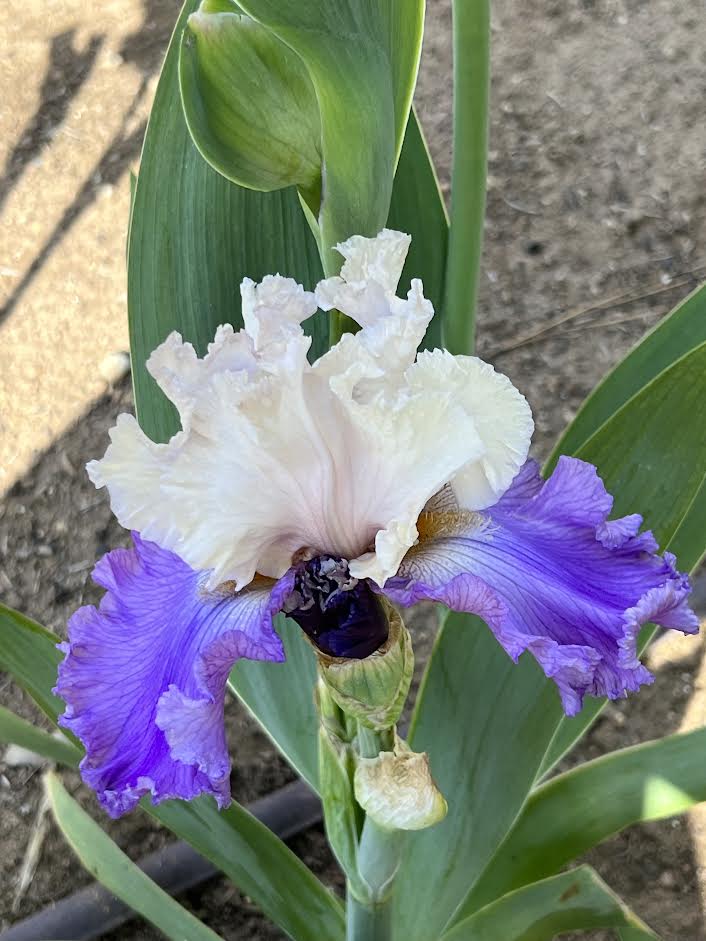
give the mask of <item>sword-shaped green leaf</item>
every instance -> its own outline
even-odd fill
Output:
[[[144,803],[144,809],[211,861],[245,893],[252,898],[266,915],[296,941],[343,941],[345,929],[342,904],[277,837],[240,805],[235,804],[220,813],[211,799],[203,797],[189,803],[169,801],[156,808]]]
[[[424,941],[439,936],[510,826],[531,787],[541,757],[561,715],[558,696],[529,655],[523,655],[518,664],[513,663],[480,619],[451,611],[438,633],[419,694],[409,736],[410,747],[429,754],[432,774],[449,807],[446,819],[432,828],[412,835],[397,878],[394,920],[394,941]]]
[[[28,617],[0,603],[0,669],[7,671],[31,697],[55,725],[64,707],[62,701],[51,692],[56,683],[57,667],[62,658],[61,652],[57,649],[58,637]]]
[[[413,235],[398,292],[405,295],[413,277],[422,279],[426,295],[434,305],[435,313],[423,343],[424,348],[433,349],[442,346],[443,296],[448,236],[448,221],[444,204],[434,169],[418,119],[413,111],[408,124],[394,184],[388,227]]]
[[[556,873],[568,863],[605,839],[635,822],[655,820],[683,812],[706,798],[706,772],[703,758],[706,747],[706,730],[702,729],[690,733],[680,734],[611,753],[558,776],[541,786],[531,795],[518,821],[502,844],[456,917],[459,921],[508,892]]]
[[[46,780],[46,787],[54,817],[63,835],[86,869],[104,886],[174,941],[219,941],[219,936],[183,907],[156,884],[129,859],[68,793],[55,773],[48,773]]]
[[[557,876],[533,883],[506,895],[461,922],[453,929],[443,936],[442,941],[537,941],[550,941],[565,932],[598,928],[626,929],[625,938],[631,941],[658,941],[657,937],[600,878],[589,866],[582,866]]]
[[[276,625],[284,643],[287,660],[283,663],[272,663],[240,660],[231,673],[228,687],[237,694],[296,771],[314,790],[318,790],[318,718],[315,707],[314,690],[316,679],[315,657],[299,626],[294,622],[279,615]]]
[[[58,737],[39,728],[16,715],[10,710],[0,706],[0,742],[15,744],[45,758],[75,768],[82,756],[82,751],[76,746],[63,737]]]
[[[582,445],[634,395],[639,392],[662,371],[706,340],[706,285],[702,285],[694,291],[650,331],[600,383],[587,398],[560,438],[547,464],[549,470],[561,454],[575,454]]]
[[[618,941],[655,941],[656,936],[651,930],[647,929],[631,927],[619,928],[616,933],[617,935]]]

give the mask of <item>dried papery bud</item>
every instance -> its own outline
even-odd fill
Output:
[[[390,625],[387,639],[377,650],[363,659],[335,658],[317,651],[320,674],[331,696],[346,714],[355,718],[365,726],[376,731],[388,729],[395,725],[401,713],[408,694],[414,667],[414,660],[410,636],[399,614],[387,602],[383,601],[383,609]]]
[[[354,777],[354,790],[356,799],[369,817],[383,828],[393,830],[417,830],[427,828],[441,821],[447,813],[447,803],[432,778],[427,754],[412,752],[404,741],[397,739],[393,752],[382,752],[375,758],[359,758]]]

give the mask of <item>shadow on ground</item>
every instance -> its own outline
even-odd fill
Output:
[[[119,50],[123,60],[136,66],[143,76],[136,94],[126,109],[120,127],[82,183],[77,186],[75,195],[53,230],[36,253],[31,263],[0,310],[0,324],[11,314],[52,252],[66,235],[85,209],[95,201],[100,186],[114,184],[139,157],[146,124],[131,128],[134,116],[148,93],[149,79],[159,70],[167,41],[173,27],[174,4],[159,0],[143,0],[143,22],[136,32],[125,38]],[[72,101],[88,77],[105,36],[99,33],[91,38],[83,51],[74,48],[75,30],[67,30],[51,38],[48,62],[40,91],[40,100],[35,113],[20,133],[17,142],[9,154],[0,184],[0,209],[27,166],[51,139],[65,119]]]

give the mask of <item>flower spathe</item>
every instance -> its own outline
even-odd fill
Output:
[[[112,552],[97,565],[95,579],[108,590],[99,609],[81,608],[72,618],[57,690],[68,704],[62,721],[87,745],[82,771],[110,814],[121,814],[148,792],[155,801],[207,792],[227,804],[229,764],[221,713],[228,670],[238,658],[281,660],[284,654],[271,617],[284,609],[331,653],[361,657],[377,647],[382,635],[374,592],[406,605],[425,597],[483,617],[512,658],[529,650],[558,687],[567,713],[577,712],[584,694],[619,696],[651,679],[635,651],[637,629],[648,620],[692,632],[697,622],[685,603],[689,587],[669,556],[659,558],[651,534],[639,535],[640,517],[607,522],[612,502],[591,465],[564,457],[546,484],[526,459],[533,426],[529,406],[509,380],[475,357],[417,351],[434,310],[415,280],[405,300],[395,296],[410,237],[385,229],[375,240],[355,236],[338,248],[346,259],[339,277],[324,280],[311,294],[290,279],[274,276],[242,285],[243,331],[221,326],[203,360],[174,333],[152,354],[147,367],[181,414],[182,430],[165,445],[150,441],[131,416],[120,416],[104,458],[87,467],[94,484],[107,487],[120,524],[135,530],[135,549]],[[361,324],[312,365],[307,358],[310,342],[300,326],[317,308],[338,309]]]

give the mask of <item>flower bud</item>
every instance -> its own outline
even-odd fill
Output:
[[[393,727],[399,718],[408,694],[414,667],[414,660],[410,636],[400,616],[385,600],[383,606],[389,622],[389,631],[387,639],[376,651],[362,659],[331,657],[319,651],[318,656],[320,674],[333,699],[347,715],[354,717],[365,726],[376,731],[381,731]]]
[[[189,132],[200,154],[219,173],[242,186],[261,191],[270,191],[296,184],[314,212],[319,210],[322,160],[320,152],[321,122],[316,92],[307,68],[299,56],[263,24],[239,13],[234,5],[205,0],[189,18],[180,47],[179,78],[183,110]]]
[[[417,830],[427,828],[441,821],[447,813],[447,804],[432,778],[426,753],[413,753],[404,741],[397,739],[393,752],[382,752],[375,758],[359,758],[354,777],[354,789],[356,800],[375,823],[388,830]]]

